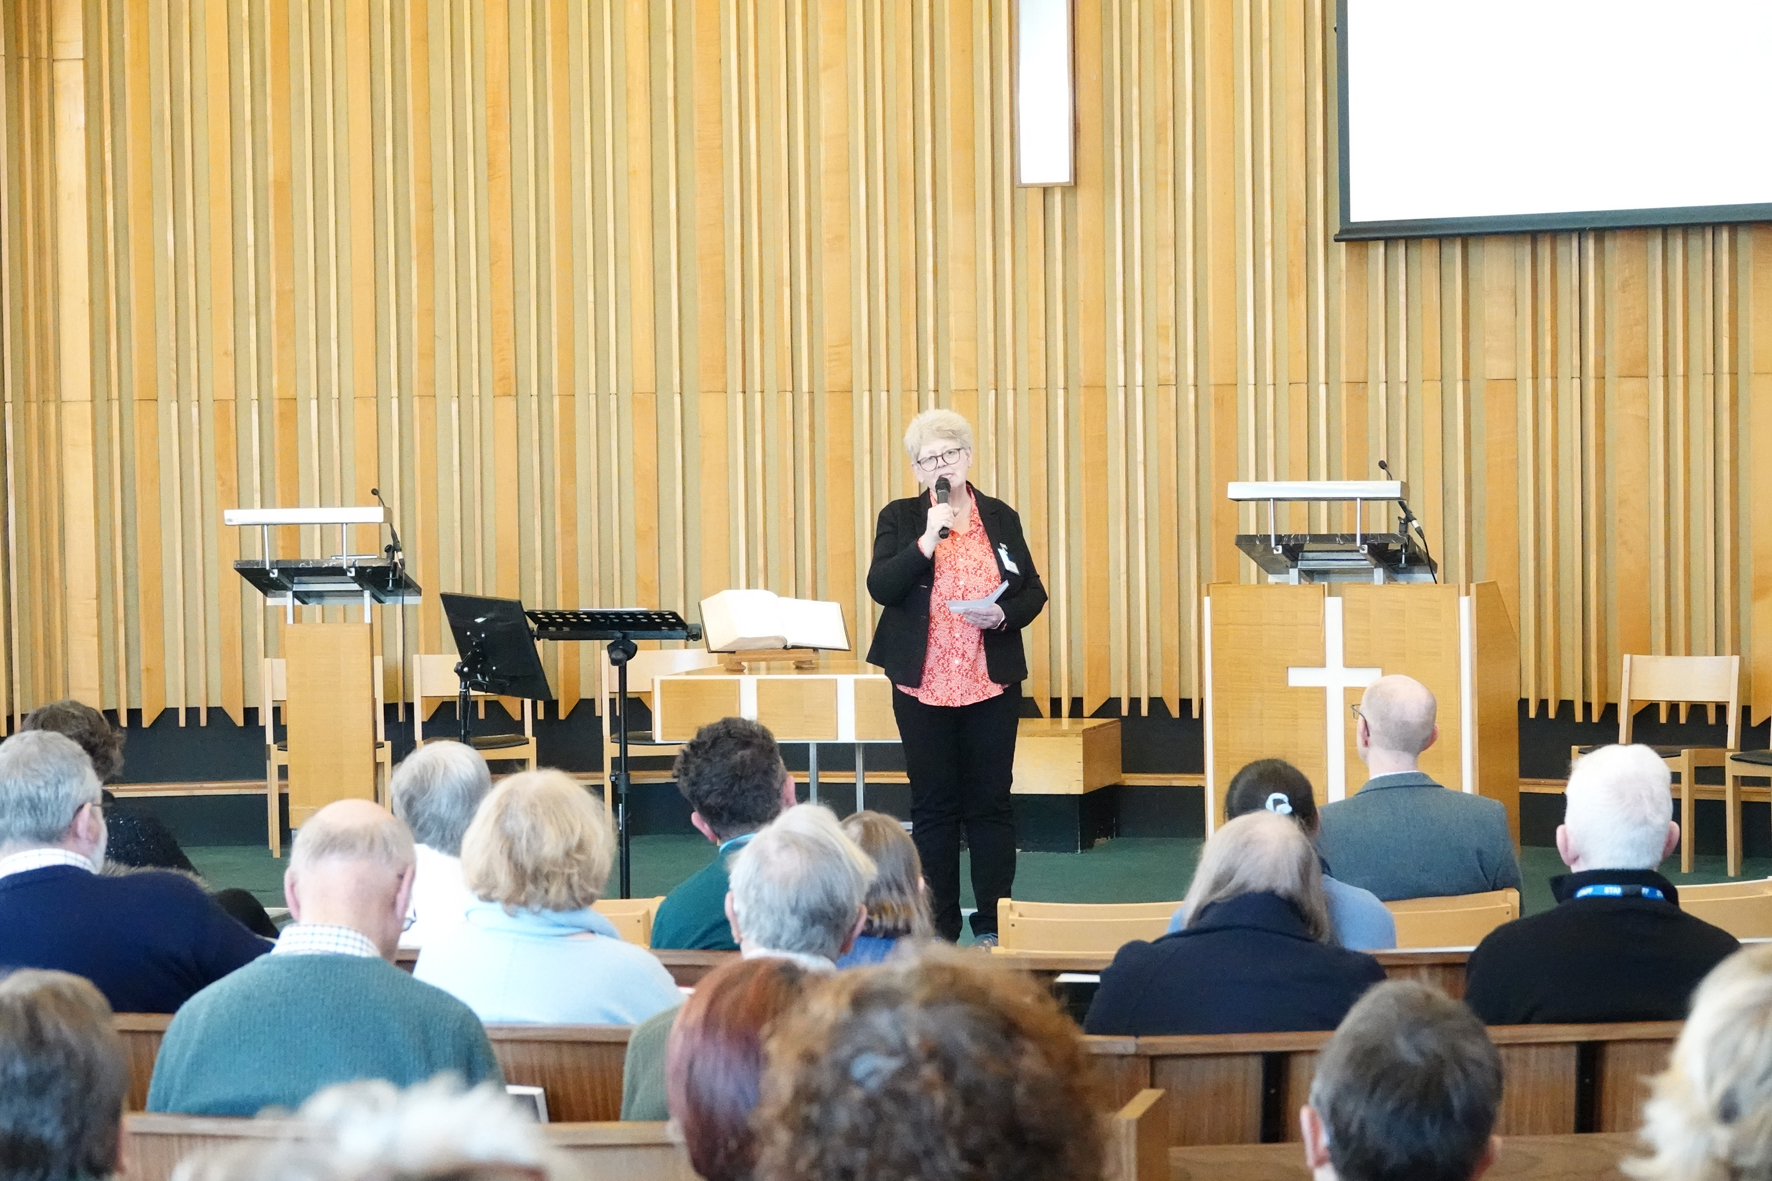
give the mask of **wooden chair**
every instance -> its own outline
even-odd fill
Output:
[[[1081,904],[1035,903],[1011,899],[999,900],[999,951],[1006,953],[1096,952],[1110,956],[1129,941],[1159,939],[1166,931],[1179,902],[1111,904]]]
[[[1738,751],[1738,728],[1740,716],[1740,656],[1665,656],[1625,654],[1622,659],[1619,711],[1619,745],[1631,744],[1635,711],[1644,704],[1656,704],[1667,705],[1724,705],[1727,711],[1725,748],[1653,747],[1680,781],[1681,872],[1691,873],[1693,862],[1694,801],[1697,796],[1715,797],[1718,789],[1703,790],[1697,785],[1695,772],[1698,767],[1728,767],[1728,756]],[[1731,806],[1727,814],[1731,833],[1736,831],[1739,806]],[[1572,747],[1572,761],[1596,747]],[[1730,876],[1738,872],[1738,858],[1730,864]]]
[[[448,655],[416,654],[412,659],[412,717],[414,749],[424,746],[424,721],[445,701],[458,701],[460,684],[454,670],[459,658]],[[537,767],[537,745],[534,733],[534,703],[524,698],[520,707],[522,734],[473,735],[472,746],[490,761],[516,761],[524,763],[526,771]],[[479,704],[482,716],[486,699],[505,700],[490,694],[471,693],[470,698]]]
[[[594,909],[611,920],[623,940],[641,947],[649,947],[653,922],[658,908],[664,896],[634,899],[606,898],[594,903]]]
[[[264,723],[267,770],[266,786],[268,845],[273,857],[280,858],[282,821],[281,804],[283,775],[289,764],[287,742],[276,737],[276,714],[288,707],[287,664],[283,658],[267,658],[262,662],[261,715]],[[392,773],[391,743],[387,740],[385,720],[384,673],[382,659],[377,656],[374,670],[376,790],[378,802],[386,803],[387,783]]]
[[[1398,948],[1473,947],[1498,926],[1520,916],[1520,897],[1518,889],[1508,889],[1467,895],[1434,897],[1392,901],[1385,904],[1396,920]]]
[[[641,699],[650,709],[654,682],[659,677],[720,665],[725,656],[696,648],[666,649],[641,647],[627,663],[627,691],[630,701]],[[612,771],[618,759],[619,737],[616,724],[619,681],[616,669],[609,663],[606,648],[598,647],[601,692],[599,702],[603,718],[602,772],[593,779],[603,785],[605,802],[613,823],[614,800],[608,788]],[[630,730],[628,737],[630,759],[673,757],[681,750],[683,742],[656,742],[650,730]],[[671,769],[654,767],[630,772],[631,782],[670,782],[673,773]]]
[[[1679,887],[1679,905],[1686,913],[1725,930],[1739,939],[1772,937],[1772,878],[1746,881]]]

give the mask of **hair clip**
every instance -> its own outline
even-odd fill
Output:
[[[1269,795],[1264,805],[1265,809],[1278,815],[1289,816],[1293,814],[1293,809],[1287,794],[1282,792],[1274,792]]]

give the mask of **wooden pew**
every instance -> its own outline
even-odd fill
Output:
[[[578,1025],[488,1025],[486,1030],[507,1083],[538,1086],[543,1089],[551,1122],[604,1122],[620,1120],[624,1060],[631,1027]]]
[[[1625,1181],[1619,1162],[1641,1152],[1632,1133],[1610,1133],[1504,1137],[1494,1167],[1484,1175],[1484,1181]],[[1296,1143],[1205,1147],[1172,1148],[1169,1155],[1169,1181],[1309,1181],[1310,1171],[1306,1168],[1302,1147]]]
[[[543,1087],[551,1119],[559,1123],[619,1120],[625,1052],[631,1029],[625,1026],[488,1025],[487,1033],[507,1082]],[[124,1110],[143,1111],[158,1049],[170,1016],[150,1014],[118,1014],[114,1020],[123,1040],[131,1077]]]
[[[626,1181],[696,1181],[686,1153],[666,1123],[551,1123],[541,1128],[548,1141],[572,1159],[584,1177],[618,1177]],[[218,1151],[243,1142],[270,1143],[289,1133],[290,1121],[277,1119],[237,1119],[137,1113],[125,1117],[123,1142],[124,1174],[132,1181],[168,1181],[178,1162],[197,1152]]]
[[[125,1101],[125,1111],[144,1111],[149,1086],[160,1045],[172,1016],[166,1014],[118,1013],[113,1016],[114,1026],[122,1041],[130,1079]]]
[[[1455,999],[1463,998],[1465,971],[1469,948],[1437,948],[1421,950],[1387,950],[1373,953],[1391,979],[1414,979],[1437,987]],[[1063,974],[1098,974],[1112,961],[1112,956],[1093,953],[1045,953],[1004,951],[998,948],[993,956],[996,960],[1047,978]],[[731,953],[665,953],[659,956],[695,954],[714,955]],[[679,977],[679,984],[687,983]]]
[[[1117,1109],[1146,1088],[1161,1088],[1170,1094],[1172,1146],[1257,1143],[1299,1135],[1293,1115],[1307,1098],[1317,1053],[1330,1037],[1330,1032],[1086,1039],[1097,1066],[1104,1108]],[[1505,1086],[1497,1132],[1515,1136],[1621,1131],[1637,1127],[1643,1077],[1662,1069],[1681,1023],[1662,1023],[1493,1027],[1488,1031],[1503,1060]]]
[[[1103,1181],[1167,1181],[1170,1168],[1168,1156],[1168,1123],[1170,1116],[1167,1096],[1162,1090],[1149,1089],[1142,1091],[1117,1112],[1105,1117]]]

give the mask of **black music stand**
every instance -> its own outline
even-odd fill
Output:
[[[461,743],[497,758],[495,751],[524,744],[520,736],[471,734],[470,692],[520,697],[543,702],[554,700],[521,601],[513,599],[490,598],[444,593],[439,596],[461,657],[454,669],[459,679],[458,714]]]
[[[617,768],[607,770],[607,783],[615,791],[619,864],[619,898],[630,898],[630,837],[628,817],[629,784],[627,662],[638,652],[634,640],[699,640],[702,635],[701,625],[688,623],[677,612],[636,608],[610,609],[546,609],[526,612],[537,640],[566,641],[607,641],[607,655],[618,676],[617,706],[619,725]]]

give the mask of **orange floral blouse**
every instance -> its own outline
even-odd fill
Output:
[[[931,592],[929,636],[921,686],[899,688],[930,706],[955,707],[973,704],[1002,694],[1004,687],[990,681],[981,631],[951,612],[946,603],[986,598],[1002,581],[988,537],[974,504],[967,530],[937,542],[933,557],[934,573]]]

